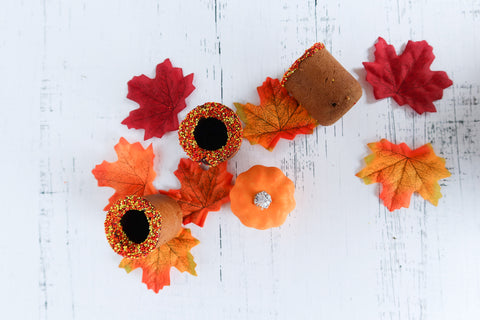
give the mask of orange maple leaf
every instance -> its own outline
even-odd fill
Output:
[[[285,88],[281,86],[278,79],[272,79],[268,77],[262,86],[258,87],[257,90],[260,100],[260,105],[258,106],[248,103],[244,105],[239,103],[234,103],[238,114],[241,119],[246,125],[244,129],[243,135],[252,144],[259,144],[271,151],[273,150],[280,138],[292,140],[297,134],[311,134],[317,123],[302,106],[300,106],[294,98],[290,96]]]
[[[383,201],[386,207],[391,211],[404,207],[408,209],[412,192],[417,192],[426,200],[436,206],[439,200],[442,196],[440,192],[440,187],[437,181],[450,176],[450,172],[445,167],[445,159],[436,156],[430,143],[412,151],[404,142],[399,145],[394,144],[383,138],[381,141],[368,144],[373,153],[365,158],[367,166],[355,175],[364,180],[366,184],[377,183],[381,183],[383,188],[380,197]]]
[[[179,190],[159,191],[161,193],[169,196],[176,200],[180,206],[183,212],[183,223],[186,224],[193,222],[202,228],[209,211],[220,211],[221,205],[230,201],[229,194],[232,187],[231,181],[234,176],[227,171],[227,161],[213,167],[204,170],[199,164],[189,159],[181,159],[177,169],[174,173],[181,183],[181,187]]]
[[[103,161],[100,165],[96,165],[92,172],[95,177],[98,181],[98,186],[108,186],[114,188],[115,192],[109,199],[109,203],[103,210],[108,211],[111,205],[120,199],[130,195],[135,195],[142,196],[157,193],[152,183],[156,175],[153,169],[153,163],[154,155],[151,143],[145,150],[139,142],[132,144],[122,137],[117,145],[114,147],[118,157],[117,162],[111,162]]]
[[[143,269],[142,282],[146,284],[148,289],[152,290],[156,293],[165,286],[170,285],[170,271],[171,267],[175,267],[181,272],[187,272],[195,276],[197,275],[195,270],[196,264],[190,251],[190,249],[199,244],[198,240],[192,236],[189,229],[182,229],[177,237],[171,240],[165,244],[157,248],[144,258],[135,259],[123,258],[119,266],[120,268],[124,268],[127,273],[139,267]]]

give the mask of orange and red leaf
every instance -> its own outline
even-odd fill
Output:
[[[154,157],[152,144],[145,150],[140,143],[129,144],[127,140],[122,137],[117,145],[114,147],[118,157],[117,162],[111,162],[103,161],[100,165],[96,165],[92,172],[95,177],[98,181],[98,186],[106,186],[114,188],[115,192],[109,199],[109,204],[104,208],[105,212],[109,210],[110,206],[118,200],[131,195],[135,195],[142,196],[157,193],[152,183],[154,181],[156,174],[153,168],[153,161]]]
[[[207,169],[202,168],[200,164],[189,159],[181,158],[178,168],[174,173],[181,183],[181,188],[177,190],[161,191],[158,192],[168,195],[177,201],[183,212],[183,224],[193,223],[203,228],[208,212],[220,210],[222,204],[230,202],[229,194],[232,187],[232,182],[233,175],[227,171],[227,163],[224,162],[214,167],[210,167]]]
[[[292,140],[298,134],[311,134],[318,123],[312,118],[304,108],[298,104],[296,100],[288,94],[287,90],[281,85],[278,79],[267,78],[263,85],[257,88],[257,90],[260,100],[260,105],[254,105],[250,103],[245,104],[235,103],[238,115],[245,124],[243,135],[252,144],[259,144],[271,151],[273,150],[280,138]]]
[[[178,236],[165,244],[157,248],[144,258],[135,259],[123,258],[119,266],[120,268],[124,268],[128,273],[137,268],[142,268],[143,272],[142,277],[142,282],[146,284],[148,289],[150,289],[157,293],[165,286],[170,285],[170,271],[171,267],[175,267],[181,272],[187,272],[195,276],[197,275],[195,270],[196,264],[190,251],[195,246],[200,242],[192,236],[189,229],[182,229]]]
[[[430,143],[412,151],[404,142],[398,145],[393,144],[385,139],[380,140],[382,141],[367,144],[373,153],[365,158],[367,166],[355,175],[364,180],[365,184],[378,183],[382,183],[382,189],[380,196],[387,208],[391,211],[404,207],[408,208],[411,196],[413,192],[417,192],[426,200],[436,206],[441,196],[440,187],[437,181],[450,176],[450,172],[445,167],[445,159],[436,156]]]

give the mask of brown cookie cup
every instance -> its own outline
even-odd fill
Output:
[[[358,81],[325,49],[323,44],[317,43],[305,52],[290,68],[285,74],[282,80],[282,84],[293,97],[309,112],[311,116],[317,120],[320,125],[327,126],[333,124],[352,108],[355,103],[359,100],[362,94],[362,90]]]
[[[182,222],[183,216],[181,208],[175,200],[165,195],[159,194],[144,196],[145,199],[149,201],[162,216],[162,226],[160,231],[158,240],[157,247],[166,243],[178,235],[182,227]]]
[[[105,222],[105,231],[107,239],[110,245],[115,252],[127,258],[140,258],[147,255],[156,248],[164,244],[177,236],[181,229],[182,223],[182,212],[176,201],[167,196],[160,194],[156,194],[142,197],[133,195],[122,199],[113,204],[107,214]]]

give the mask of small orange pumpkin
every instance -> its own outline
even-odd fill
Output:
[[[230,192],[231,206],[231,210],[240,220],[245,226],[263,230],[274,227],[278,227],[284,223],[288,215],[295,207],[294,191],[295,189],[294,183],[279,169],[275,167],[268,167],[260,165],[255,165],[245,172],[241,173],[237,178],[235,184]]]

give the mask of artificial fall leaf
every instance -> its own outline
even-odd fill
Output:
[[[379,36],[375,49],[375,62],[362,62],[367,72],[366,80],[373,86],[375,99],[380,99],[391,97],[400,105],[409,104],[417,113],[430,112],[437,112],[433,102],[442,98],[444,89],[452,85],[452,81],[448,77],[446,73],[442,71],[431,71],[430,66],[434,60],[433,49],[426,41],[408,42],[405,49],[401,55],[397,56],[395,49],[392,45],[388,45],[384,39]]]
[[[245,138],[249,140],[251,144],[260,144],[271,152],[281,137],[291,140],[298,134],[311,134],[317,123],[302,106],[298,105],[297,101],[289,95],[287,91],[280,83],[278,79],[267,78],[263,85],[257,88],[257,90],[260,100],[260,105],[258,106],[248,103],[244,105],[239,103],[235,103],[238,115],[246,125],[243,134]]]
[[[124,268],[127,273],[139,267],[143,269],[142,282],[146,284],[148,289],[152,290],[156,293],[165,286],[170,284],[170,268],[175,267],[181,272],[187,272],[195,276],[197,275],[195,270],[196,264],[190,251],[190,249],[199,244],[198,240],[192,236],[189,229],[182,229],[178,236],[165,244],[157,248],[144,258],[135,259],[123,258],[119,266],[120,268]]]
[[[153,161],[154,157],[152,144],[145,150],[139,142],[132,144],[122,137],[117,145],[114,147],[118,157],[117,162],[111,162],[103,161],[100,165],[96,165],[92,172],[95,177],[98,181],[98,186],[108,186],[114,188],[115,192],[109,199],[109,204],[104,208],[105,212],[109,210],[110,206],[118,200],[130,195],[135,195],[142,196],[157,193],[152,183],[156,175],[153,166]]]
[[[206,218],[209,211],[216,211],[220,210],[222,204],[229,202],[229,194],[232,187],[231,183],[233,175],[227,171],[227,163],[224,162],[214,167],[204,169],[197,163],[189,159],[181,159],[177,169],[174,173],[181,183],[181,187],[179,190],[159,191],[161,193],[169,196],[176,200],[180,206],[183,212],[183,224],[193,223],[201,227],[203,227]]]
[[[367,166],[355,175],[364,180],[366,184],[376,183],[377,182],[382,184],[382,191],[379,196],[383,201],[386,207],[391,211],[404,207],[408,208],[411,196],[413,192],[417,192],[426,200],[436,206],[441,195],[440,191],[440,187],[437,181],[450,176],[450,172],[445,167],[445,159],[436,156],[430,143],[412,151],[404,142],[398,145],[393,144],[385,139],[380,140],[382,141],[368,144],[373,153],[365,158]]]
[[[186,107],[185,100],[195,88],[192,84],[193,78],[193,73],[184,77],[181,68],[174,68],[168,58],[162,63],[157,65],[156,70],[156,77],[151,79],[144,75],[133,77],[128,83],[128,93],[127,98],[137,102],[141,108],[131,111],[128,117],[121,122],[129,127],[127,128],[145,129],[144,139],[146,140],[154,136],[161,138],[166,132],[177,130],[179,126],[177,114]]]

